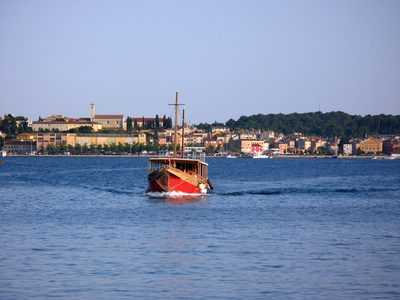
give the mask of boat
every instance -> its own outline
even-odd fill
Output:
[[[226,158],[235,159],[237,158],[237,156],[231,155],[227,155]]]
[[[187,194],[206,194],[208,190],[213,189],[213,186],[211,182],[208,178],[208,165],[205,161],[205,154],[196,152],[194,151],[189,153],[185,152],[183,139],[184,135],[184,109],[182,115],[182,132],[181,153],[178,158],[177,146],[178,144],[177,138],[178,122],[178,106],[184,104],[178,104],[178,93],[177,91],[174,107],[175,105],[175,120],[174,143],[174,148],[173,157],[169,154],[159,157],[149,159],[148,176],[148,192],[175,192]]]
[[[6,157],[7,156],[7,152],[5,150],[1,150],[0,153],[0,157]]]
[[[270,158],[270,156],[268,155],[263,154],[259,153],[257,153],[251,158],[259,159]]]
[[[391,159],[392,160],[396,159],[400,159],[400,154],[398,153],[392,153],[391,155],[387,157],[387,159]]]

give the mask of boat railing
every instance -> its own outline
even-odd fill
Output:
[[[201,152],[185,152],[183,158],[186,159],[194,159],[199,160],[203,162],[205,162],[206,158],[205,153]],[[160,153],[155,157],[158,158],[168,158],[168,157],[172,159],[173,158],[173,154],[171,153]],[[179,154],[177,157],[178,159],[181,158],[182,158]]]
[[[199,160],[203,162],[205,162],[205,153],[201,152],[192,152],[188,153],[185,153],[184,156],[185,159],[195,159]]]

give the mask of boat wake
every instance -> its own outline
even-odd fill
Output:
[[[146,195],[153,198],[180,198],[184,197],[185,198],[190,197],[194,197],[205,196],[205,194],[199,193],[197,194],[180,192],[176,191],[171,191],[173,192],[147,192]]]
[[[360,194],[367,193],[384,192],[388,191],[388,188],[364,188],[360,189],[354,188],[336,188],[332,189],[326,188],[327,189],[319,188],[314,189],[312,188],[289,188],[277,189],[271,188],[273,189],[250,190],[240,191],[235,191],[222,193],[218,193],[219,195],[230,196],[255,195],[271,195],[294,194],[324,194],[328,193],[337,194],[335,193],[342,194]]]

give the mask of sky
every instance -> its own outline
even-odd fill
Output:
[[[352,114],[400,114],[400,0],[336,0],[332,1],[242,0],[182,1],[88,0],[34,0],[0,0],[0,114],[9,113],[26,116],[32,119],[57,114],[73,117],[89,117],[89,103],[95,103],[97,114],[122,114],[136,117],[162,115],[172,116],[172,107],[167,105],[175,101],[175,92],[179,91],[179,100],[185,104],[185,116],[191,122],[225,122],[231,118],[236,119],[243,115],[322,111],[342,111]]]

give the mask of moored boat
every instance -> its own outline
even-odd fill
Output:
[[[214,189],[208,177],[208,165],[205,161],[205,157],[204,153],[199,153],[193,152],[185,155],[183,138],[181,145],[181,154],[178,158],[177,147],[177,133],[178,111],[178,93],[176,93],[175,112],[174,154],[171,158],[169,154],[163,157],[151,158],[149,160],[148,177],[148,192],[180,192],[190,194],[205,194],[210,189]],[[184,111],[183,109],[182,124],[182,137],[184,137]]]
[[[269,155],[261,154],[262,153],[258,153],[254,154],[252,158],[258,159],[271,158]]]
[[[396,159],[400,159],[400,154],[398,153],[394,154],[396,153],[392,153],[391,155],[386,158],[388,159],[392,159],[392,160]]]

